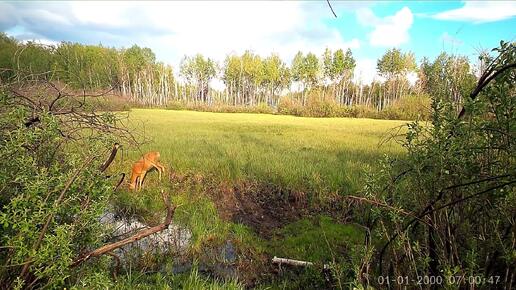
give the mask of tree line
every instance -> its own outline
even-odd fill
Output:
[[[151,49],[134,45],[129,48],[119,48],[64,42],[54,46],[46,46],[31,42],[23,43],[0,33],[0,58],[1,78],[4,82],[14,75],[13,70],[35,74],[52,71],[51,78],[77,89],[93,91],[111,88],[118,94],[139,105],[166,106],[172,102],[208,106],[251,106],[264,105],[274,108],[280,106],[282,100],[304,107],[311,104],[329,104],[341,107],[361,106],[380,111],[408,96],[431,96],[437,91],[447,90],[446,96],[454,100],[458,109],[465,95],[473,86],[476,80],[472,66],[466,57],[443,52],[434,61],[424,58],[418,66],[414,53],[395,48],[388,50],[377,62],[377,70],[383,81],[376,79],[370,84],[352,82],[356,61],[351,50],[338,49],[334,51],[327,49],[319,56],[311,52],[306,53],[299,51],[289,65],[276,54],[263,57],[249,50],[241,54],[229,54],[221,64],[200,54],[183,57],[178,70],[179,79],[175,78],[172,66],[159,62]],[[225,83],[223,91],[210,88],[210,82],[217,77]],[[418,81],[412,86],[407,78],[409,73],[417,73]]]

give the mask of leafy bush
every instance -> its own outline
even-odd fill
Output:
[[[284,97],[280,99],[277,112],[281,114],[309,117],[341,117],[364,118],[403,120],[428,120],[430,117],[430,97],[426,95],[408,96],[402,98],[386,108],[380,111],[368,106],[363,105],[343,106],[336,103],[333,99],[323,98],[319,90],[314,90],[309,93],[307,104],[304,106],[297,100],[290,97]]]
[[[250,106],[236,106],[220,104],[211,105],[205,104],[190,104],[178,101],[173,101],[168,104],[166,108],[172,110],[187,110],[208,112],[227,113],[249,113],[266,114],[270,114],[274,113],[273,108],[269,106],[265,103],[259,103],[258,105]]]
[[[128,99],[115,95],[106,95],[108,96],[103,96],[98,98],[94,104],[97,109],[98,107],[98,110],[107,111],[126,111],[130,110],[131,106],[128,100]]]
[[[0,267],[0,284],[8,287],[17,288],[43,287],[54,288],[74,283],[74,278],[82,269],[72,269],[71,264],[78,255],[88,249],[101,245],[104,234],[104,228],[99,222],[98,218],[105,209],[113,187],[98,169],[105,158],[106,148],[111,148],[113,140],[106,136],[86,135],[77,143],[68,142],[58,117],[47,112],[39,114],[37,123],[26,125],[33,115],[28,109],[13,102],[6,92],[1,92],[0,97],[0,176],[0,225],[2,229],[0,236],[0,263],[6,267]],[[106,125],[111,121],[106,113]],[[81,150],[76,150],[78,144]]]
[[[514,67],[516,63],[516,49],[514,44],[503,43],[497,51],[500,55],[490,66],[465,104],[465,110],[457,117],[456,105],[447,98],[437,98],[433,100],[432,126],[423,125],[417,122],[410,123],[403,146],[407,149],[407,156],[400,160],[386,158],[382,170],[371,173],[364,189],[364,199],[369,201],[357,215],[364,218],[363,222],[373,234],[367,247],[379,254],[372,261],[364,263],[379,267],[371,269],[375,277],[391,274],[404,277],[439,276],[444,279],[442,286],[457,287],[457,283],[450,283],[452,277],[466,279],[465,285],[471,284],[469,277],[485,279],[482,287],[509,288],[514,286],[516,255],[514,240],[516,236],[516,155],[514,134],[516,126]],[[356,279],[365,284],[378,283],[366,279],[371,273],[359,272]]]
[[[303,108],[300,102],[290,97],[284,97],[280,99],[277,110],[279,114],[291,115],[300,116],[302,113]]]
[[[417,96],[411,95],[402,98],[378,113],[380,118],[384,119],[401,120],[429,120],[431,113],[431,99],[428,95],[423,95]]]
[[[321,92],[317,90],[310,91],[308,98],[307,105],[303,108],[301,116],[312,117],[333,117],[337,116],[338,110],[338,106],[334,100],[322,97]]]

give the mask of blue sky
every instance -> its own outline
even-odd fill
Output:
[[[476,15],[476,11],[471,12],[464,8],[465,2],[438,1],[430,2],[426,1],[410,2],[389,2],[385,1],[373,3],[369,8],[376,17],[383,18],[395,15],[404,8],[408,8],[413,16],[412,25],[407,29],[408,39],[395,45],[364,45],[356,54],[365,57],[382,55],[386,47],[396,46],[404,50],[413,51],[419,58],[425,56],[433,58],[443,51],[461,54],[474,57],[480,49],[489,49],[498,45],[500,40],[515,40],[516,34],[516,5],[508,1],[504,3],[500,1],[493,3],[476,1],[473,5],[493,6],[501,10],[508,9],[497,18],[492,15],[492,19],[486,18],[482,15]],[[340,21],[327,20],[328,24],[336,28],[348,37],[360,39],[362,43],[367,43],[367,37],[371,31],[371,27],[357,24],[359,16],[351,11],[344,11]],[[454,10],[463,17],[436,18],[439,13]],[[478,9],[484,14],[497,14],[496,8],[489,11]]]
[[[351,48],[357,61],[356,78],[368,83],[375,75],[376,60],[388,49],[394,47],[414,52],[419,60],[424,56],[434,59],[441,51],[469,56],[473,62],[480,50],[496,47],[500,40],[516,41],[516,1],[470,1],[407,1],[403,2],[389,1],[368,2],[330,1],[338,17],[334,19],[326,1],[270,2],[263,1],[189,2],[167,1],[155,2],[111,2],[107,1],[87,2],[40,2],[0,2],[0,30],[21,40],[35,40],[49,44],[68,41],[119,47],[126,47],[134,44],[149,47],[156,53],[158,60],[171,64],[176,70],[183,55],[201,53],[221,62],[228,53],[241,53],[248,48],[264,56],[273,52],[278,53],[288,64],[298,50],[306,52],[311,51],[320,55],[325,48]]]

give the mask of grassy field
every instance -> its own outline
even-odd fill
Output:
[[[203,174],[212,174],[224,180],[256,179],[299,190],[353,192],[359,189],[364,168],[369,165],[374,166],[384,153],[394,155],[401,152],[401,148],[393,142],[381,145],[380,141],[388,135],[390,129],[400,126],[405,122],[396,121],[365,119],[327,118],[323,119],[261,114],[209,113],[203,112],[135,109],[130,112],[130,120],[134,127],[144,131],[150,142],[141,148],[143,152],[154,150],[160,151],[162,161],[168,168],[178,172],[194,171]],[[141,153],[135,150],[128,153],[124,164],[126,173],[132,163]]]
[[[362,243],[364,232],[353,224],[343,224],[330,217],[333,213],[307,210],[305,214],[295,216],[295,212],[314,206],[309,203],[291,210],[289,202],[277,208],[268,207],[271,203],[282,202],[266,189],[258,191],[258,195],[268,195],[251,206],[244,216],[262,210],[255,218],[284,210],[294,215],[287,216],[288,222],[271,223],[271,236],[261,235],[254,227],[221,216],[220,205],[210,193],[224,191],[228,184],[245,184],[249,181],[275,185],[271,188],[285,188],[304,192],[311,197],[322,197],[330,193],[349,194],[361,190],[365,167],[375,167],[384,154],[400,155],[403,149],[392,141],[380,145],[381,141],[405,122],[365,119],[326,118],[322,119],[260,114],[215,113],[146,109],[135,109],[130,112],[130,125],[140,133],[144,132],[149,141],[141,149],[126,148],[113,167],[114,171],[129,172],[132,163],[141,156],[141,152],[160,151],[162,162],[171,173],[205,176],[200,182],[195,178],[178,185],[177,180],[167,178],[159,184],[156,172],[151,173],[146,180],[146,187],[142,192],[118,191],[113,204],[118,211],[126,212],[143,218],[145,222],[155,223],[162,219],[163,207],[158,193],[161,188],[172,193],[174,204],[181,204],[174,217],[174,222],[188,228],[193,233],[189,251],[194,260],[210,265],[205,254],[229,241],[236,245],[238,254],[237,264],[251,276],[247,281],[259,278],[267,265],[267,259],[273,256],[280,256],[311,261],[334,261],[336,255],[349,260],[349,250]],[[309,285],[305,280],[292,277],[279,279],[275,278],[265,279],[273,289],[286,282],[292,289]],[[242,193],[242,201],[250,200],[253,191]],[[308,272],[304,279],[319,279],[320,275]]]

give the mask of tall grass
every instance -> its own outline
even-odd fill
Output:
[[[162,162],[169,172],[180,174],[189,173],[193,180],[197,180],[197,175],[208,177],[187,186],[175,184],[173,179],[158,183],[157,174],[151,173],[146,179],[146,189],[139,192],[120,191],[115,198],[114,205],[117,212],[142,217],[145,223],[157,223],[162,219],[163,207],[159,194],[160,188],[173,192],[173,204],[181,205],[176,211],[174,222],[187,228],[193,233],[188,252],[195,259],[209,265],[217,262],[209,260],[210,253],[216,253],[227,240],[231,240],[242,256],[237,259],[237,263],[244,264],[250,260],[254,261],[246,273],[241,273],[242,282],[258,278],[266,256],[282,255],[315,261],[331,259],[333,253],[342,248],[352,249],[357,239],[361,241],[362,232],[349,225],[341,225],[329,218],[305,219],[277,230],[279,235],[270,241],[256,235],[249,227],[221,219],[213,202],[205,191],[221,182],[228,184],[248,179],[306,192],[321,199],[328,193],[350,194],[361,188],[365,167],[375,167],[382,154],[401,155],[401,147],[393,142],[381,143],[391,129],[401,126],[405,122],[367,119],[329,118],[319,119],[279,115],[232,113],[217,113],[146,109],[133,109],[130,113],[130,125],[151,140],[139,149],[127,147],[123,152],[123,159],[117,159],[112,170],[129,172],[132,163],[144,153],[153,150],[160,151]],[[149,282],[147,276],[124,277],[122,284],[130,288],[145,288],[152,284],[161,285],[157,288],[167,289],[173,285],[172,289],[237,289],[241,286],[235,282],[222,282],[208,279],[195,270],[190,273]],[[346,236],[342,243],[336,241]],[[306,279],[316,276],[307,274]],[[283,283],[279,280],[272,283]]]
[[[322,192],[334,191],[345,194],[353,192],[361,188],[361,178],[365,167],[375,165],[379,157],[385,154],[397,155],[402,149],[392,141],[381,145],[381,140],[388,135],[388,131],[405,123],[400,121],[340,118],[327,118],[321,119],[262,114],[218,113],[148,109],[133,109],[130,113],[130,122],[133,127],[146,135],[150,140],[140,150],[126,150],[123,163],[116,169],[128,172],[132,163],[138,159],[142,152],[156,150],[161,152],[162,163],[170,170],[178,172],[197,172],[204,175],[211,175],[222,180],[236,181],[243,179],[253,179],[303,191]],[[151,184],[155,178],[150,177]]]

